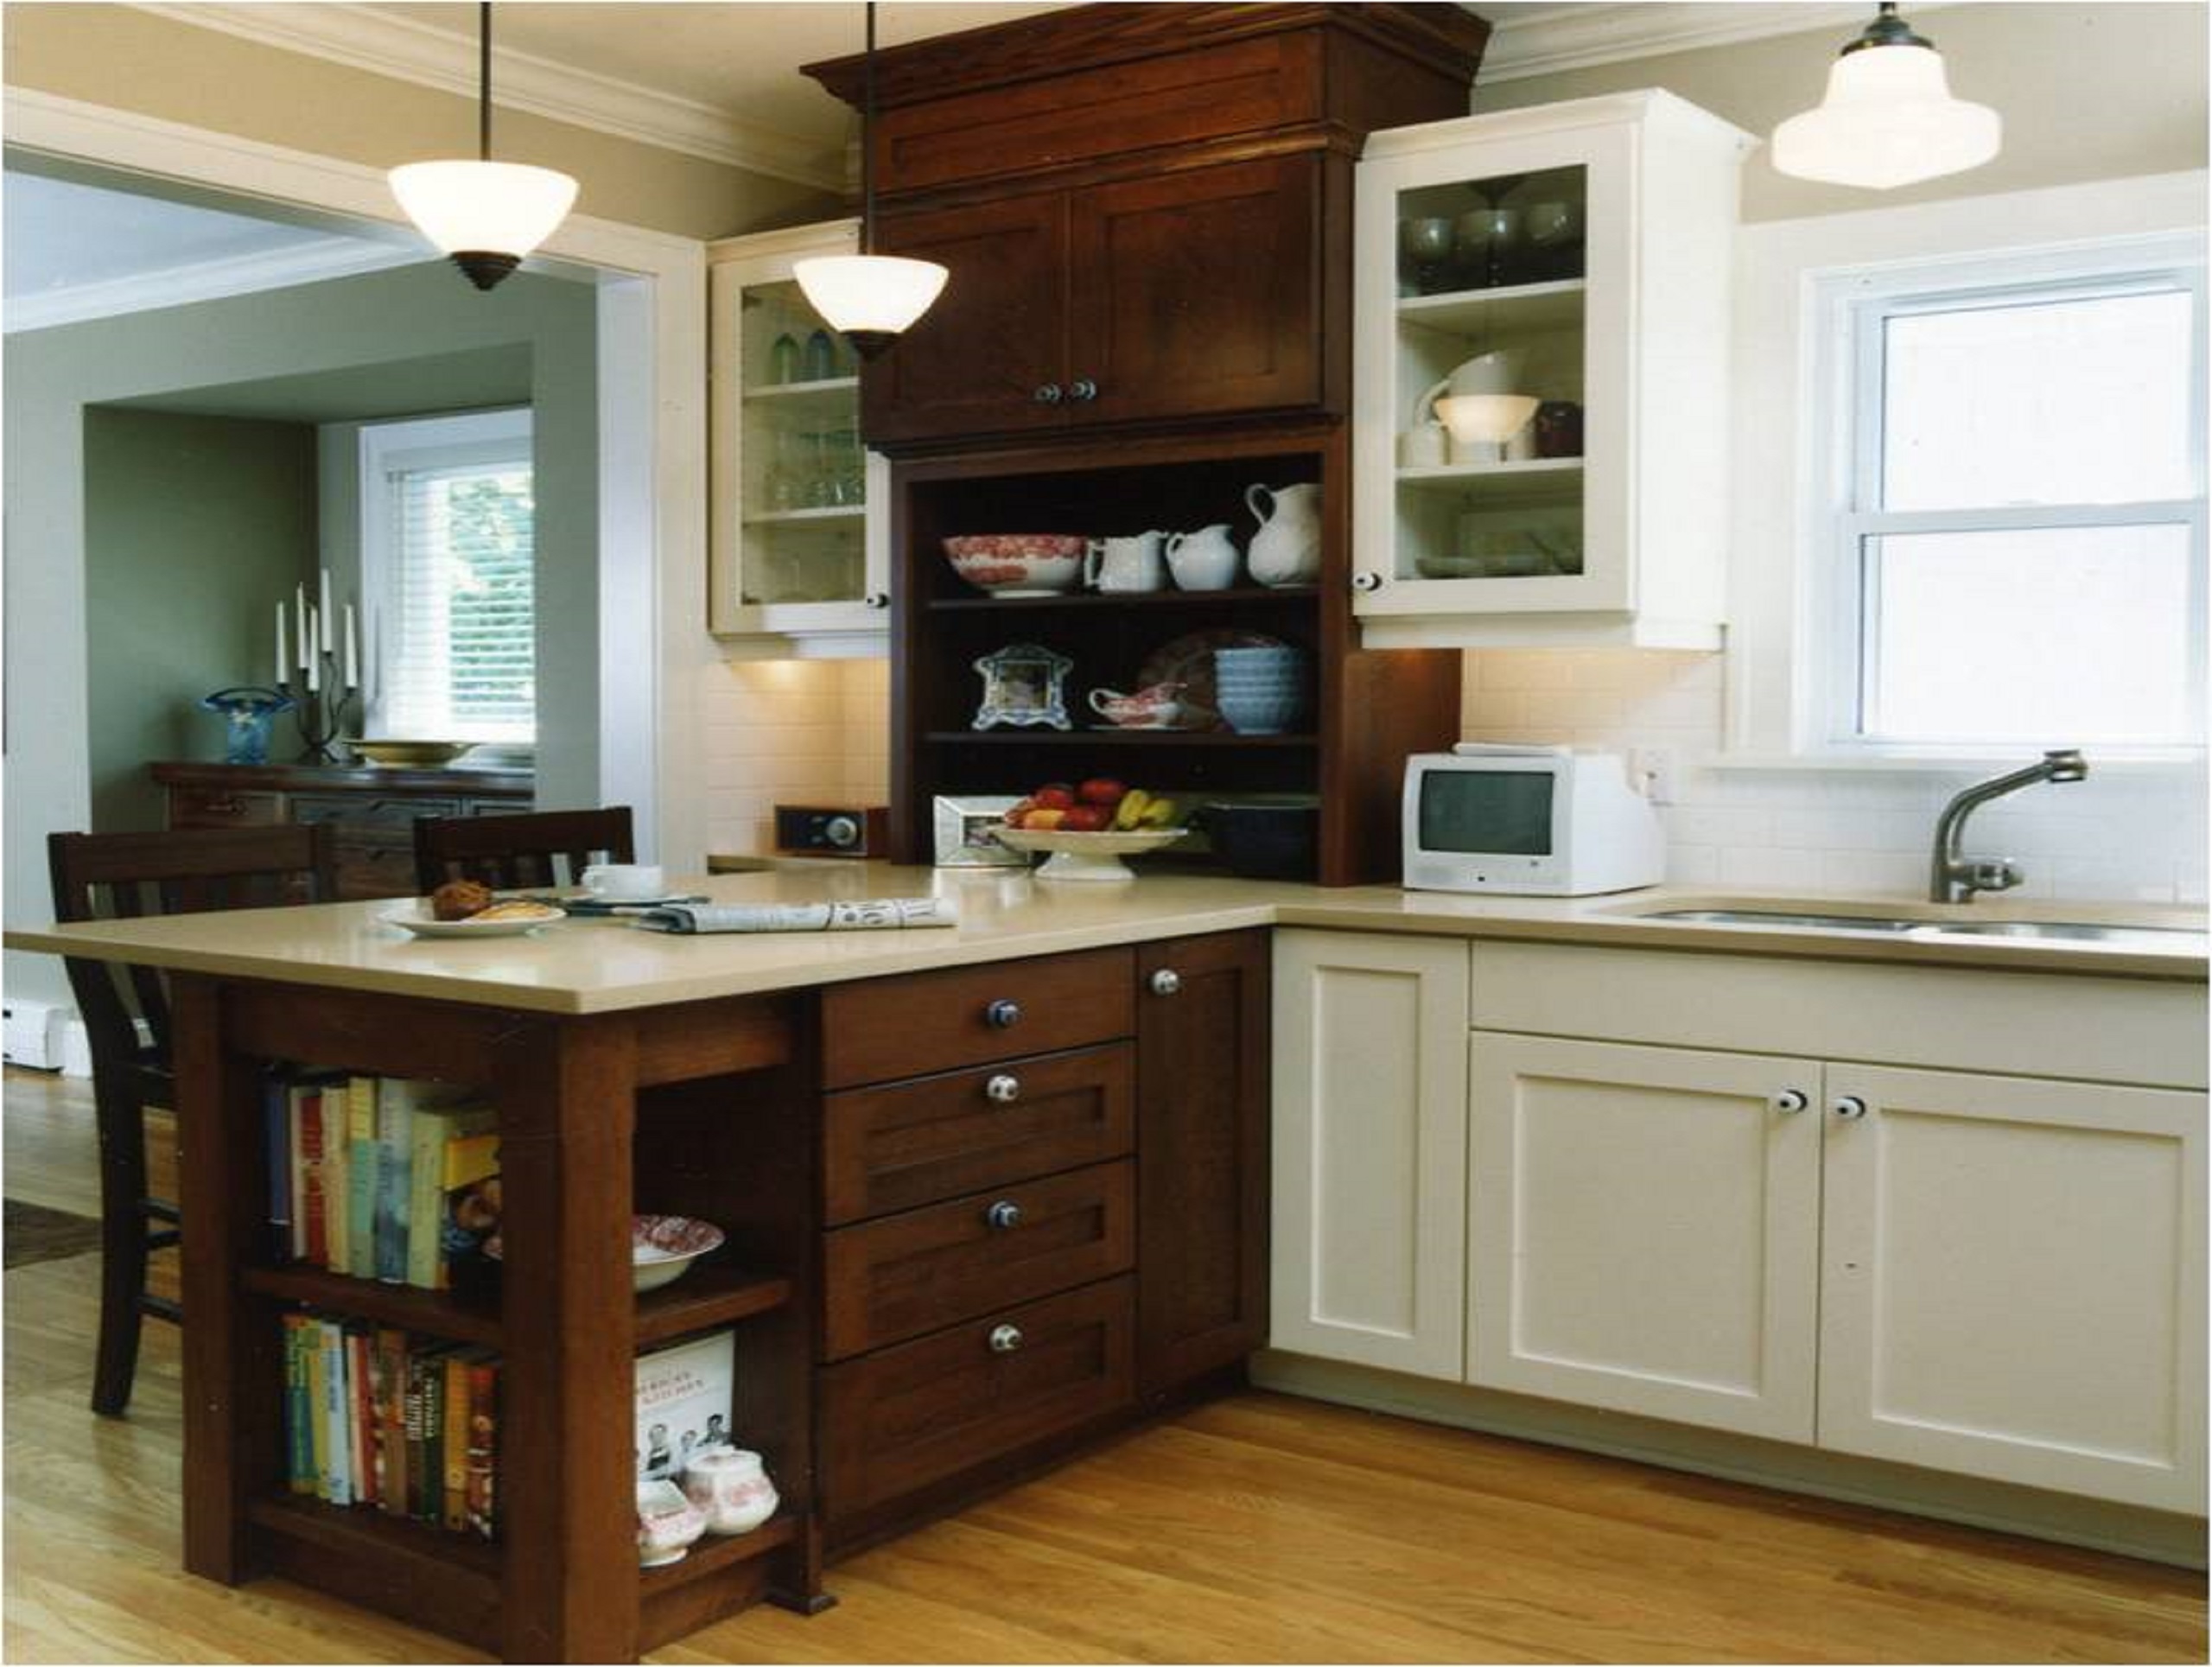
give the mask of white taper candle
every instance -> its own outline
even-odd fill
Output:
[[[332,589],[330,570],[325,567],[321,572],[319,604],[320,637],[317,646],[321,653],[329,653],[333,648],[333,627]]]
[[[308,644],[308,651],[305,662],[307,688],[311,693],[320,689],[320,655],[314,647],[319,639],[317,621],[314,604],[305,604],[307,610],[305,634]]]
[[[276,607],[274,678],[276,684],[281,686],[289,681],[286,659],[288,644],[286,636],[285,606],[280,599]]]
[[[308,608],[303,584],[296,584],[296,664],[303,670],[309,664]]]
[[[358,689],[360,685],[359,669],[355,612],[353,605],[349,602],[344,608],[344,646],[345,686],[349,689]]]

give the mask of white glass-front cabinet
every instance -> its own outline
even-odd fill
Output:
[[[1717,647],[1722,622],[1726,521],[1731,262],[1742,161],[1754,142],[1739,130],[1671,95],[1652,90],[1390,130],[1371,136],[1358,170],[1357,199],[1354,606],[1369,646],[1595,645]],[[1511,438],[1452,440],[1434,419],[1438,395],[1539,401]]]
[[[868,506],[885,502],[883,462],[860,442],[858,368],[851,350],[813,311],[791,274],[797,261],[816,255],[852,252],[858,223],[842,220],[725,240],[710,247],[712,481],[710,624],[734,653],[760,657],[849,657],[884,653],[889,614],[887,545]]]

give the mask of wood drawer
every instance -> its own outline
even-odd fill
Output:
[[[1009,1310],[826,1369],[822,1375],[824,1507],[830,1517],[849,1516],[1128,1406],[1133,1398],[1135,1281],[1124,1276]],[[1008,1352],[994,1350],[992,1336],[1000,1327],[1013,1327],[1019,1341]]]
[[[461,815],[462,801],[453,798],[400,796],[382,797],[359,794],[295,795],[292,801],[292,818],[303,825],[327,822],[339,824],[339,837],[363,844],[386,844],[411,849],[413,822],[424,818],[446,818]]]
[[[824,1219],[833,1226],[1126,1155],[1134,1148],[1134,1047],[1124,1042],[832,1095],[825,1103]]]
[[[987,1191],[831,1232],[825,1248],[825,1358],[836,1360],[1128,1269],[1135,1258],[1134,1166],[1127,1160]]]
[[[1128,1036],[1135,1029],[1134,951],[1119,947],[833,985],[823,995],[823,1083],[830,1090],[911,1077],[1005,1059],[1104,1042]]]
[[[278,793],[237,792],[218,787],[176,787],[168,789],[168,823],[175,830],[283,825],[288,819],[283,796]]]

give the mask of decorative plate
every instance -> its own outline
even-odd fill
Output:
[[[448,921],[436,920],[427,911],[427,903],[419,900],[416,904],[385,913],[378,917],[382,922],[423,938],[453,938],[508,937],[524,935],[567,917],[563,909],[546,904],[496,904],[501,913],[492,919],[474,917]]]
[[[1289,647],[1281,639],[1239,628],[1222,627],[1191,633],[1154,651],[1140,667],[1135,682],[1140,688],[1166,682],[1185,684],[1180,698],[1184,720],[1175,727],[1184,730],[1211,731],[1227,728],[1218,713],[1213,655],[1221,648]]]

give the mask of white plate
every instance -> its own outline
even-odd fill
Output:
[[[411,909],[390,911],[378,917],[385,923],[421,937],[457,938],[521,936],[567,918],[563,911],[549,907],[546,914],[537,918],[441,921]]]

